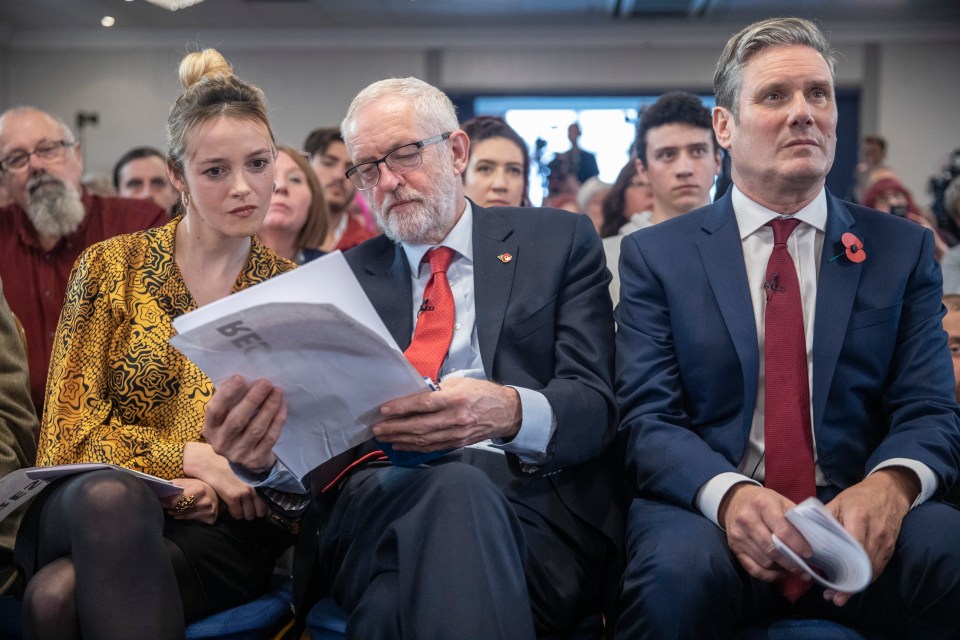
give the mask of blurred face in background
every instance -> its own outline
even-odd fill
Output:
[[[624,192],[624,214],[628,217],[634,214],[652,210],[654,201],[652,191],[644,176],[637,174],[630,180],[630,184]]]
[[[297,234],[306,224],[312,199],[312,194],[306,177],[298,165],[285,152],[279,151],[276,162],[273,194],[268,211],[263,223],[265,228]]]
[[[332,142],[323,152],[313,155],[310,160],[310,164],[317,176],[322,187],[325,200],[331,213],[335,215],[345,210],[354,197],[355,189],[352,183],[345,176],[346,171],[353,166],[344,143],[337,140]]]
[[[471,144],[470,157],[464,176],[465,195],[483,207],[506,206],[517,207],[521,205],[525,190],[524,158],[523,153],[517,145],[506,138],[496,137],[485,139]]]
[[[710,203],[709,191],[720,168],[719,152],[713,147],[713,131],[684,123],[677,122],[651,128],[646,134],[646,162],[636,161],[638,174],[649,183],[657,211],[664,217],[674,217]]]
[[[943,327],[948,336],[948,344],[951,355],[955,377],[955,380],[960,380],[960,300],[944,300],[947,312],[942,321]],[[960,397],[960,383],[957,383],[955,393],[958,399]]]
[[[119,174],[118,195],[122,197],[151,200],[166,211],[170,211],[179,198],[179,193],[169,181],[165,161],[156,156],[133,159],[122,167]]]
[[[881,211],[889,213],[895,207],[907,207],[909,203],[907,196],[900,189],[887,189],[879,194],[874,204],[874,208]]]

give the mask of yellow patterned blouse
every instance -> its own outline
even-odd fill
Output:
[[[173,319],[197,307],[173,258],[177,218],[163,227],[121,236],[93,245],[80,256],[72,271],[51,358],[37,460],[41,466],[81,462],[108,462],[170,479],[183,476],[183,449],[185,442],[200,441],[205,407],[214,390],[211,380],[167,341],[174,334]],[[250,255],[233,288],[236,292],[296,267],[278,256],[254,238]]]

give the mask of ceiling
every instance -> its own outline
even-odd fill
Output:
[[[775,15],[797,15],[827,22],[883,21],[892,24],[917,22],[960,25],[960,3],[956,0],[206,0],[199,5],[173,12],[141,0],[1,0],[0,5],[0,32],[11,34],[49,30],[101,29],[101,17],[109,15],[117,21],[112,30],[215,29],[364,29],[468,27],[598,27],[606,25],[639,25],[655,28],[659,25],[740,24]]]

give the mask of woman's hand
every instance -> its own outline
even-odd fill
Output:
[[[232,518],[251,520],[268,515],[268,509],[256,493],[254,488],[240,480],[233,472],[226,458],[215,453],[209,444],[197,442],[187,442],[184,448],[183,465],[186,474],[209,484],[224,503]]]
[[[213,524],[217,518],[219,507],[219,501],[216,493],[210,485],[196,478],[178,478],[171,481],[176,485],[183,488],[182,494],[161,498],[161,503],[167,515],[179,520],[196,520],[209,524]],[[188,509],[177,510],[177,504],[192,496],[194,504]]]

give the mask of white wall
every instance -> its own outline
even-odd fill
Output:
[[[261,32],[107,34],[92,31],[63,33],[43,32],[21,33],[0,45],[0,108],[29,103],[59,114],[72,124],[76,110],[98,111],[101,124],[86,131],[88,173],[107,173],[116,158],[133,145],[163,146],[165,117],[178,92],[176,66],[184,51],[199,44],[218,47],[234,65],[239,76],[264,88],[271,106],[277,140],[299,146],[311,128],[337,125],[354,93],[371,81],[389,76],[418,75],[450,91],[541,91],[710,89],[714,65],[730,28],[637,30],[618,27],[609,29],[500,31],[491,33],[445,31]],[[940,157],[960,144],[955,105],[960,104],[960,87],[955,72],[960,62],[960,34],[945,29],[834,25],[829,31],[842,56],[837,80],[841,86],[860,87],[864,96],[880,96],[864,108],[864,133],[872,132],[873,126],[891,142],[890,161],[923,202],[926,178],[937,169]],[[877,50],[877,61],[865,55]]]
[[[925,44],[893,44],[882,47],[880,57],[878,132],[888,139],[888,163],[912,190],[919,202],[926,204],[929,200],[926,188],[929,177],[941,168],[947,154],[960,146],[960,45]]]

